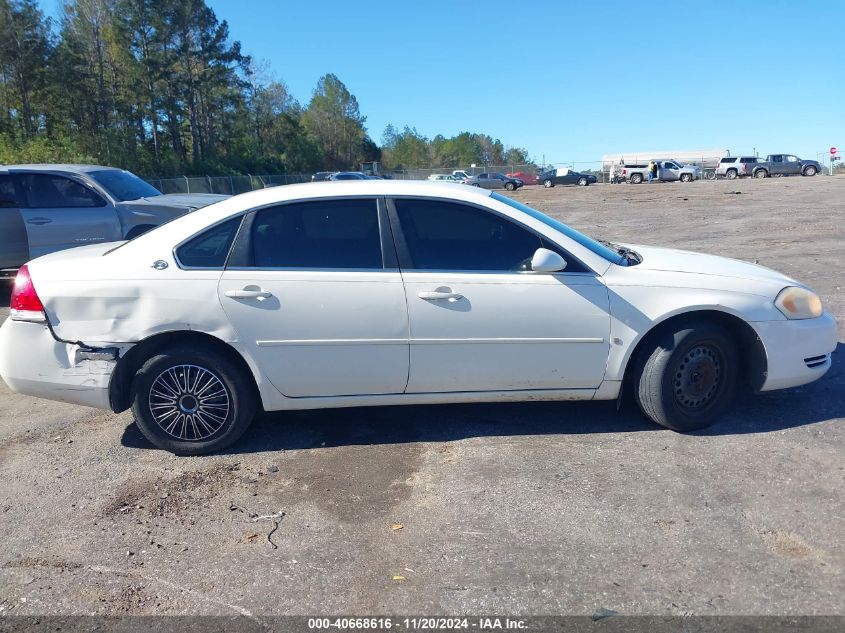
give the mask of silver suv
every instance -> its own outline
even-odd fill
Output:
[[[163,194],[131,172],[115,168],[91,165],[64,165],[42,164],[0,166],[0,277],[11,277],[21,265],[34,258],[53,252],[77,246],[130,239],[178,216],[229,197],[215,194]]]
[[[752,156],[738,156],[734,157],[721,157],[715,173],[717,177],[723,177],[729,179],[733,179],[744,176],[752,176],[754,165],[761,162],[759,158]]]

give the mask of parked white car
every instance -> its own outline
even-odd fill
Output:
[[[598,242],[513,199],[481,189],[426,182],[370,180],[277,187],[240,195],[176,219],[129,242],[91,245],[37,258],[20,270],[12,297],[10,317],[0,329],[0,374],[13,391],[121,412],[131,406],[140,429],[153,444],[182,455],[222,450],[244,433],[256,411],[357,406],[487,401],[616,399],[625,383],[648,418],[681,432],[706,426],[726,410],[741,385],[763,392],[812,382],[828,371],[837,339],[836,324],[811,289],[775,271],[740,261],[669,249]]]

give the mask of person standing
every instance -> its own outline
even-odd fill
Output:
[[[656,165],[653,160],[648,163],[648,169],[647,178],[649,183],[652,183],[653,181],[656,170]]]

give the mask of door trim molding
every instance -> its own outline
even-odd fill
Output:
[[[262,347],[289,346],[327,346],[336,345],[340,346],[361,345],[436,345],[459,344],[545,344],[549,343],[596,344],[606,343],[606,338],[491,338],[471,338],[463,339],[455,338],[405,339],[300,339],[260,340],[256,341],[257,346]]]

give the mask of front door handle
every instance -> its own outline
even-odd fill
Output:
[[[238,290],[229,290],[224,293],[227,297],[239,299],[266,299],[272,297],[272,293],[259,288],[255,289],[251,288],[245,288]]]
[[[438,290],[434,291],[421,291],[418,293],[418,297],[425,300],[445,300],[456,301],[463,298],[462,294],[444,290]]]
[[[27,224],[39,225],[43,225],[52,222],[51,218],[38,217],[27,220]]]

